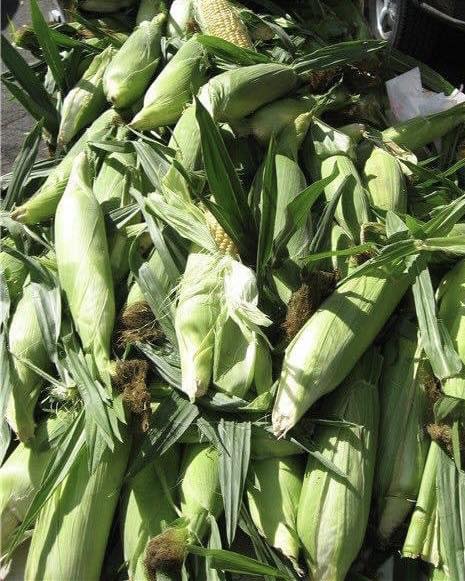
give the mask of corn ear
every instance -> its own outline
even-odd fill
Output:
[[[115,53],[113,47],[108,47],[101,53],[95,56],[85,73],[77,84],[66,96],[63,102],[61,114],[61,121],[58,136],[58,141],[61,146],[65,146],[83,129],[95,121],[95,120],[104,110],[106,106],[106,101],[103,89],[103,76]]]
[[[422,348],[417,341],[417,328],[407,319],[402,319],[383,349],[384,360],[380,384],[380,428],[379,433],[377,466],[375,474],[375,491],[378,509],[378,535],[386,542],[411,511],[418,493],[428,450],[428,439],[425,432],[427,408],[426,396],[423,384],[427,366],[421,359]],[[391,421],[396,417],[395,428]]]
[[[221,38],[239,47],[249,49],[253,49],[253,44],[247,29],[241,18],[240,14],[236,7],[228,0],[193,0],[195,17],[203,33]]]
[[[175,123],[181,115],[185,107],[191,100],[193,95],[205,81],[204,63],[206,51],[194,36],[182,45],[176,54],[162,70],[145,94],[143,108],[134,118],[130,124],[134,129],[145,130],[155,129],[158,127]]]
[[[335,389],[345,378],[385,324],[406,291],[410,282],[407,275],[392,272],[388,274],[379,268],[370,274],[355,277],[342,284],[322,303],[320,307],[301,329],[286,349],[283,365],[272,416],[273,432],[279,437],[287,433],[319,398]]]
[[[199,253],[191,253],[188,258],[185,271],[181,281],[175,319],[175,328],[179,346],[182,376],[182,389],[192,400],[206,393],[211,380],[213,360],[213,352],[215,339],[214,332],[214,326],[220,312],[219,297],[218,258]]]
[[[386,211],[390,210],[401,213],[406,213],[407,209],[407,194],[405,180],[400,164],[394,156],[385,150],[375,146],[365,164],[363,171],[363,177],[370,203],[374,208]]]
[[[113,58],[105,71],[103,79],[103,86],[106,97],[115,108],[126,108],[130,106],[143,96],[154,74],[159,62],[161,53],[161,46],[160,42],[164,24],[166,20],[166,13],[162,12],[149,21],[142,22],[132,33]]]
[[[23,360],[30,363],[43,370],[47,370],[49,363],[48,354],[44,342],[36,313],[34,300],[30,286],[26,286],[22,296],[17,305],[11,320],[8,336],[8,348],[11,355],[11,392],[6,414],[7,420],[22,442],[27,441],[33,437],[35,427],[34,412],[43,382],[42,377],[30,368]]]
[[[272,136],[277,135],[296,119],[298,116],[310,111],[315,101],[310,97],[295,98],[289,97],[274,101],[255,111],[248,122],[249,131],[263,146],[267,146]]]
[[[431,441],[415,508],[411,518],[409,526],[402,550],[402,556],[410,558],[421,558],[437,567],[442,564],[440,549],[439,517],[437,503],[436,476],[438,467],[440,448],[437,442]]]
[[[176,519],[177,515],[170,497],[176,486],[179,467],[179,450],[175,447],[171,447],[164,456],[162,463],[159,458],[144,468],[131,479],[123,493],[122,523],[124,559],[127,564],[129,577],[135,581],[146,581],[147,577],[144,565],[145,549],[150,539],[162,532],[163,524],[167,525]]]
[[[368,522],[375,460],[378,419],[378,397],[375,378],[366,368],[371,365],[370,360],[372,353],[367,353],[354,372],[325,402],[324,409],[331,416],[356,424],[356,426],[335,426],[317,427],[314,439],[316,450],[337,468],[346,474],[349,482],[343,480],[312,455],[308,457],[297,514],[297,531],[303,547],[311,577],[320,581],[343,581],[362,544]]]
[[[297,566],[299,556],[300,544],[296,529],[297,519],[297,511],[302,485],[304,464],[300,456],[294,456],[278,457],[255,461],[251,463],[247,482],[246,491],[250,513],[255,526],[271,545],[279,550]]]
[[[463,364],[461,370],[457,375],[443,380],[442,384],[442,388],[445,394],[449,396],[458,398],[465,399],[465,260],[462,259],[446,274],[442,281],[438,290],[438,297],[440,302],[439,313],[439,317],[444,324],[452,340],[452,343]]]
[[[26,224],[34,224],[51,218],[55,213],[59,201],[64,191],[69,178],[74,160],[78,154],[84,151],[89,141],[101,141],[114,125],[120,116],[112,109],[105,112],[95,121],[78,141],[73,146],[58,165],[51,171],[46,180],[39,190],[23,204],[17,208],[12,213],[12,218]]]
[[[0,556],[4,556],[15,528],[22,523],[35,494],[39,489],[42,478],[51,454],[51,450],[47,442],[48,437],[56,431],[62,423],[61,418],[51,418],[38,425],[36,436],[29,446],[20,443],[12,452],[0,469],[0,517],[2,525],[0,529]]]
[[[103,213],[91,189],[91,171],[85,152],[76,157],[67,187],[57,209],[55,221],[55,245],[60,285],[64,292],[85,353],[90,356],[100,377],[104,382],[108,382],[108,366],[110,354],[110,344],[114,321],[115,311],[113,283],[106,236]]]
[[[257,376],[256,371],[261,362],[261,358],[265,358],[268,351],[268,345],[264,336],[260,334],[258,327],[270,324],[269,320],[258,308],[258,290],[254,272],[250,269],[236,260],[227,258],[224,261],[224,271],[219,273],[222,292],[218,299],[220,303],[220,311],[215,325],[213,371],[213,382],[218,389],[232,395],[243,398],[249,390]],[[267,391],[271,386],[271,377],[268,376],[269,385],[259,384],[259,391]],[[265,379],[266,375],[261,375],[261,379]]]
[[[392,142],[404,148],[414,151],[425,146],[442,137],[447,133],[465,122],[465,102],[444,111],[423,117],[417,117],[406,122],[400,123],[382,131],[382,139],[387,142]]]
[[[186,446],[180,472],[180,505],[182,516],[188,520],[188,527],[191,534],[194,538],[201,541],[207,531],[208,525],[207,516],[212,515],[215,519],[221,514],[223,506],[219,477],[219,454],[215,447],[204,444],[196,444]]]
[[[216,121],[233,122],[244,118],[263,106],[288,93],[298,84],[298,76],[290,66],[274,63],[246,66],[226,71],[212,78],[202,88],[199,93],[199,100]]]
[[[107,448],[93,473],[89,473],[87,453],[81,453],[78,457],[65,478],[55,489],[39,513],[33,535],[26,566],[26,579],[35,579],[43,581],[54,581],[68,579],[99,580],[107,542],[129,454],[130,440],[129,435],[123,433],[125,444],[116,443],[113,453]]]
[[[350,137],[343,133],[332,128],[327,124],[315,119],[310,128],[312,140],[313,151],[305,153],[315,158],[311,162],[318,178],[325,178],[337,171],[335,179],[325,187],[325,196],[328,201],[332,199],[340,187],[344,188],[335,212],[335,219],[351,238],[358,244],[360,237],[360,229],[363,224],[369,221],[369,211],[368,202],[358,173],[353,160],[355,159],[354,144]],[[343,186],[343,180],[347,180]]]

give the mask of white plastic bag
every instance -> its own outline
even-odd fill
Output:
[[[456,105],[465,101],[465,94],[458,90],[454,90],[451,94],[447,96],[443,93],[437,93],[424,89],[422,85],[420,70],[416,67],[386,82],[386,86],[391,110],[393,117],[396,122],[402,122],[416,117],[444,111]]]

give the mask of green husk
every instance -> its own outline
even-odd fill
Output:
[[[35,308],[34,299],[30,287],[26,286],[11,319],[8,336],[8,348],[11,355],[11,393],[7,408],[6,416],[9,423],[21,441],[25,442],[33,437],[35,427],[34,412],[43,382],[43,378],[20,360],[24,360],[43,370],[47,369],[49,365],[48,353],[44,343]]]
[[[218,258],[209,255],[198,253],[191,253],[188,258],[185,271],[180,283],[179,296],[175,319],[175,328],[179,347],[182,375],[182,389],[192,400],[206,393],[212,377],[213,357],[213,352],[215,340],[214,325],[220,313],[219,294],[219,287],[221,283],[218,276]]]
[[[383,131],[382,136],[383,140],[387,142],[391,141],[402,147],[413,151],[423,147],[442,137],[461,124],[465,122],[465,102],[444,111],[423,117],[418,117],[396,125]]]
[[[199,93],[199,100],[216,121],[231,122],[243,119],[261,107],[290,92],[298,84],[299,78],[292,68],[286,65],[271,63],[246,66],[226,71],[210,79],[208,83],[203,86]]]
[[[160,43],[164,24],[166,20],[166,13],[162,12],[149,21],[141,22],[129,37],[113,58],[106,70],[103,79],[103,86],[106,97],[115,108],[126,108],[130,106],[143,96],[154,74],[159,62],[161,53],[161,47]]]
[[[103,204],[110,209],[116,208],[129,200],[129,190],[131,178],[136,166],[136,154],[132,151],[127,153],[113,152],[108,152],[105,156],[100,169],[92,185],[93,192],[99,204]],[[117,141],[123,141],[127,139],[128,135],[128,131],[126,127],[122,127],[117,129],[116,138]]]
[[[0,271],[4,277],[7,285],[11,302],[15,302],[20,295],[28,273],[28,269],[23,261],[17,258],[16,258],[4,251],[0,251]],[[4,247],[16,248],[14,241],[8,237],[4,237],[1,242]]]
[[[81,453],[78,457],[65,478],[54,491],[41,510],[34,531],[26,567],[26,578],[48,581],[79,579],[92,581],[99,579],[107,542],[130,450],[130,436],[122,430],[125,444],[117,442],[113,452],[107,447],[93,474],[89,473],[87,452]]]
[[[425,429],[427,421],[427,403],[424,382],[427,378],[426,362],[421,359],[422,347],[418,345],[416,327],[406,318],[401,320],[383,350],[384,361],[380,385],[380,423],[377,464],[375,475],[375,490],[378,508],[378,533],[383,541],[387,541],[395,530],[400,526],[413,508],[419,490],[429,444]],[[395,417],[395,429],[392,425]]]
[[[403,557],[415,558],[419,557],[437,567],[441,565],[439,519],[437,502],[436,476],[438,467],[440,448],[437,442],[431,441],[414,512],[413,512],[402,550]]]
[[[359,176],[353,160],[355,159],[354,143],[349,136],[331,127],[322,121],[315,119],[310,128],[313,151],[308,151],[304,154],[313,158],[311,162],[316,178],[325,178],[338,171],[337,177],[325,187],[325,198],[330,201],[348,177],[335,212],[335,219],[346,232],[357,244],[360,240],[360,229],[363,224],[369,221],[369,211],[368,202]]]
[[[103,89],[103,76],[115,53],[114,49],[110,46],[100,53],[96,55],[80,80],[74,88],[69,91],[64,100],[61,112],[61,121],[58,136],[58,141],[61,146],[65,146],[84,128],[93,123],[98,116],[103,112],[106,107],[106,101]]]
[[[114,125],[119,116],[115,111],[111,109],[103,113],[89,128],[80,139],[76,142],[56,168],[52,170],[44,183],[38,191],[22,205],[15,209],[12,213],[12,218],[26,224],[33,224],[47,220],[54,215],[59,201],[64,191],[69,178],[74,160],[78,154],[85,150],[88,142],[102,140],[109,131]]]
[[[310,111],[315,102],[311,97],[294,98],[290,97],[274,101],[264,106],[256,111],[247,122],[250,131],[255,138],[264,146],[268,144],[272,136],[277,135],[281,132],[299,116]]]
[[[182,516],[188,520],[188,528],[191,534],[196,540],[201,541],[207,532],[208,524],[207,518],[210,514],[216,519],[221,514],[223,506],[219,478],[219,452],[212,446],[202,444],[186,445],[180,473],[180,505]]]
[[[278,549],[297,566],[299,556],[300,544],[296,529],[297,511],[302,485],[304,463],[299,456],[287,456],[254,461],[250,467],[246,491],[251,517],[260,533],[266,538],[269,544]]]
[[[168,145],[177,151],[176,158],[187,171],[194,171],[200,169],[202,162],[202,154],[200,133],[195,114],[195,106],[189,106],[183,112],[175,126]]]
[[[39,425],[34,439],[29,446],[19,443],[2,466],[0,470],[0,517],[2,525],[0,529],[0,556],[4,555],[11,540],[14,530],[21,524],[34,497],[35,493],[39,490],[41,481],[51,455],[51,450],[47,441],[59,428],[62,424],[62,419],[58,417],[51,417]]]
[[[443,380],[442,385],[442,389],[446,395],[458,398],[465,399],[465,260],[462,259],[446,274],[441,283],[438,290],[438,297],[440,305],[439,310],[439,318],[446,328],[452,340],[452,344],[463,363],[462,367],[458,375]]]
[[[182,45],[176,54],[166,65],[146,92],[142,110],[135,116],[130,125],[134,128],[140,130],[146,130],[155,129],[161,126],[174,124],[178,120],[187,104],[191,101],[192,97],[205,81],[205,50],[194,36]]]
[[[407,275],[386,272],[379,269],[370,274],[355,277],[338,287],[320,306],[298,333],[286,349],[282,370],[273,411],[273,431],[278,437],[286,434],[318,399],[336,388],[352,369],[357,361],[373,341],[394,310],[411,282]]]
[[[314,438],[316,451],[347,475],[348,484],[312,455],[308,458],[297,515],[297,530],[303,546],[311,578],[321,581],[343,581],[363,542],[369,515],[375,459],[379,409],[376,385],[376,362],[373,366],[373,375],[369,370],[373,353],[367,353],[353,373],[324,403],[325,414],[331,417],[353,423],[357,426],[317,426]]]
[[[75,160],[68,184],[57,209],[55,221],[55,243],[59,280],[67,300],[73,320],[81,340],[85,354],[89,356],[103,382],[108,383],[108,366],[110,355],[110,345],[115,315],[114,290],[103,215],[102,210],[91,189],[91,170],[85,153],[80,153]]]
[[[172,446],[162,458],[158,458],[139,472],[130,480],[123,493],[122,523],[124,559],[127,564],[129,578],[135,581],[146,581],[147,577],[144,564],[145,552],[147,544],[151,538],[161,533],[164,526],[175,520],[177,516],[170,495],[174,493],[177,481],[179,465],[179,450]]]
[[[407,194],[405,180],[401,167],[397,159],[391,154],[385,150],[375,146],[365,164],[363,171],[363,177],[370,203],[374,208],[386,211],[391,210],[400,213],[407,213]]]

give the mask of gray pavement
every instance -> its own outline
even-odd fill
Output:
[[[25,136],[30,130],[34,124],[34,119],[13,99],[8,91],[1,84],[1,150],[1,174],[10,171],[13,162],[21,146]],[[30,23],[30,19],[29,2],[26,0],[19,3],[18,8],[12,20],[16,27]],[[45,17],[48,18],[48,12],[56,7],[52,0],[39,0],[39,4]],[[32,62],[33,58],[28,51],[21,51],[21,53],[28,62]],[[44,145],[40,153],[43,157],[47,157],[47,152]],[[11,36],[8,28],[4,31],[7,37]],[[1,68],[2,72],[5,70],[2,62]]]

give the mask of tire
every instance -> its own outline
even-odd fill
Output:
[[[392,29],[388,39],[393,46],[404,52],[421,60],[425,60],[429,58],[433,52],[435,41],[437,34],[437,22],[414,4],[412,0],[395,0],[391,3],[396,7],[396,14],[392,25]],[[367,0],[368,21],[372,32],[376,38],[386,38],[381,32],[378,26],[378,16],[377,3],[379,7],[379,0]]]

